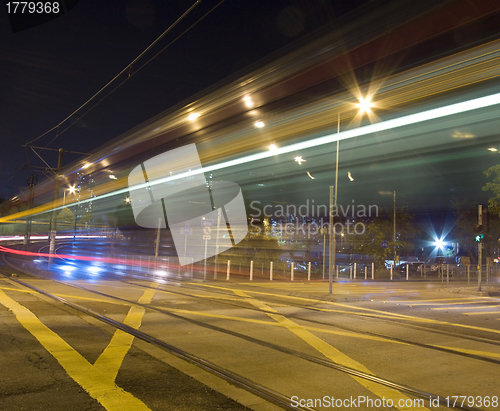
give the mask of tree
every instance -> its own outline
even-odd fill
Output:
[[[57,217],[58,224],[59,223],[63,223],[74,224],[74,218],[75,218],[72,212],[66,207],[64,207],[60,212]]]
[[[494,213],[500,216],[500,165],[496,165],[484,171],[485,176],[489,178],[494,176],[493,181],[491,182],[487,182],[485,186],[481,187],[483,191],[492,191],[495,197],[491,197],[488,201],[488,209]]]
[[[414,247],[414,239],[419,232],[412,223],[413,217],[406,209],[400,209],[396,214],[396,240],[394,243],[394,222],[392,213],[385,213],[363,224],[365,229],[363,234],[353,233],[345,240],[353,243],[353,252],[372,256],[377,266],[384,266],[386,260],[392,260],[394,256],[394,245],[398,254],[405,253],[409,253]]]

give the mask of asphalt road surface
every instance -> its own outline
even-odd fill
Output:
[[[141,277],[116,268],[117,264],[99,264],[65,261],[52,263],[7,257],[1,269],[0,292],[0,410],[216,410],[333,409],[472,409],[498,410],[500,358],[500,298],[472,294],[473,288],[453,284],[454,293],[439,282],[416,282],[345,281],[333,283],[333,295],[328,295],[328,282],[224,280],[212,281],[191,280],[189,273],[166,269],[159,274]]]

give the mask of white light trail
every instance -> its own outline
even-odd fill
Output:
[[[330,144],[339,140],[343,140],[389,130],[453,115],[467,112],[500,104],[500,92],[492,95],[482,97],[429,110],[353,129],[343,131],[285,146],[269,150],[213,165],[156,180],[104,194],[91,199],[80,201],[80,204],[110,197],[129,192],[129,190],[145,188],[152,185],[161,184],[189,177],[203,173],[208,173],[218,170],[265,159],[278,155],[302,150],[323,145]],[[59,206],[56,210],[64,208]],[[51,212],[51,210],[45,212]]]

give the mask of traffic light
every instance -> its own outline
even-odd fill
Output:
[[[484,227],[484,226],[480,224],[479,224],[475,226],[474,231],[476,233],[475,237],[475,241],[478,242],[482,242],[484,238],[484,233],[483,235]]]

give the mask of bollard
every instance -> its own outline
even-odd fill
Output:
[[[374,262],[372,262],[372,277],[371,277],[373,281],[374,279],[374,272],[375,274],[374,269]]]
[[[250,281],[254,280],[253,279],[253,259],[250,263]]]
[[[357,263],[354,263],[353,276],[354,279],[356,279],[357,265]]]
[[[467,275],[468,285],[470,285],[470,265],[467,265]]]
[[[349,278],[352,279],[352,266],[349,266]]]
[[[393,264],[391,264],[390,267],[390,279],[392,282],[393,278]]]
[[[367,266],[363,267],[365,268],[365,280],[367,280]]]
[[[336,269],[336,277],[338,280],[339,276],[339,267],[337,264]]]
[[[406,267],[406,279],[408,282],[409,278],[409,265],[407,262]]]
[[[227,263],[227,273],[226,280],[229,281],[230,277],[230,260],[228,260]]]
[[[447,271],[447,285],[449,285],[449,264],[446,265]]]
[[[294,262],[292,262],[291,265],[291,281],[294,281]]]
[[[273,279],[273,263],[271,260],[270,265],[270,281],[274,280]]]
[[[311,262],[309,262],[308,265],[308,281],[310,281],[311,277]]]

